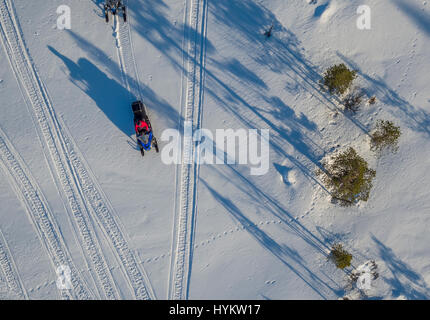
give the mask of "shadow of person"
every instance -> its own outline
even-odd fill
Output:
[[[122,131],[125,135],[130,136],[134,133],[133,126],[133,118],[131,108],[128,104],[129,98],[129,92],[115,80],[110,78],[88,59],[80,57],[76,63],[50,46],[47,47],[52,53],[63,61],[69,72],[69,77],[72,82],[89,96],[104,113],[111,122]]]

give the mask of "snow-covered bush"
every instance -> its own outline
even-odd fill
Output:
[[[347,284],[345,288],[345,296],[343,296],[342,300],[357,300],[368,299],[373,296],[376,292],[375,291],[378,286],[377,282],[376,282],[379,277],[378,266],[374,260],[368,260],[351,271],[348,275],[347,280]]]
[[[334,244],[331,250],[329,257],[329,259],[335,263],[336,267],[340,269],[343,269],[350,266],[351,264],[352,256],[349,252],[345,250],[341,244]]]
[[[333,66],[326,70],[326,71],[321,82],[324,87],[326,87],[331,94],[337,94],[341,95],[345,93],[350,87],[353,81],[357,75],[356,71],[352,70],[349,70],[345,64],[339,64]]]
[[[376,172],[368,167],[368,163],[361,157],[357,153],[353,148],[349,147],[346,151],[337,153],[326,158],[322,161],[323,163],[324,170],[318,170],[317,173],[322,179],[327,188],[331,193],[333,199],[339,201],[341,205],[347,206],[351,205],[360,200],[367,201],[372,187],[372,181],[376,174]]]
[[[388,149],[394,152],[398,150],[398,141],[401,134],[400,126],[395,126],[393,122],[386,120],[378,120],[375,128],[371,134],[371,149],[379,153],[384,149]]]

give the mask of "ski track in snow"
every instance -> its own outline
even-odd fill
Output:
[[[119,62],[124,84],[130,94],[130,103],[138,99],[144,102],[141,92],[139,74],[135,58],[130,26],[132,19],[131,15],[127,15],[127,23],[120,23],[120,19],[117,14],[114,19],[114,31],[118,57]],[[144,268],[140,270],[138,266],[138,260],[129,250],[127,266],[132,263],[133,269],[128,268],[126,272],[132,280],[136,295],[139,299],[155,299],[156,297],[148,276]],[[127,8],[127,0],[123,3]],[[148,111],[145,105],[145,109],[148,115],[149,115]],[[135,287],[137,283],[139,283],[139,287]]]
[[[73,291],[61,290],[61,296],[65,299],[91,299],[93,295],[86,286],[73,263],[58,227],[45,198],[35,180],[30,174],[28,169],[16,150],[14,149],[1,129],[0,130],[0,165],[19,199],[23,203],[30,220],[55,269],[62,265],[66,265],[70,267],[71,272]],[[7,269],[13,270],[12,266],[6,266],[11,264],[10,260],[4,260],[4,256],[0,252],[1,266],[3,271]]]
[[[179,189],[179,197],[176,201],[173,234],[172,253],[169,279],[168,294],[169,299],[181,300],[188,298],[189,284],[193,251],[193,241],[197,203],[196,199],[197,195],[196,190],[199,170],[198,159],[198,147],[189,139],[185,139],[182,151],[182,163],[180,167]],[[188,127],[192,134],[200,128],[203,96],[206,31],[208,0],[190,0],[186,2],[184,40],[185,68],[185,90],[185,103],[183,107],[184,128]]]
[[[132,20],[132,17],[127,16],[127,23],[120,23],[121,18],[115,15],[115,30],[117,51],[124,84],[129,91],[130,107],[131,109],[131,103],[138,99],[144,102],[144,98],[141,92],[139,73],[135,57],[130,25]],[[149,114],[145,105],[145,110],[149,116]],[[127,1],[124,2],[127,8]]]
[[[13,8],[9,0],[1,0],[0,4],[3,35],[3,44],[17,78],[29,96],[40,131],[55,167],[56,172],[68,201],[86,249],[107,299],[117,299],[119,295],[111,274],[99,245],[98,239],[91,221],[96,221],[111,244],[111,249],[115,254],[134,294],[137,299],[147,299],[148,295],[145,283],[134,256],[127,243],[124,236],[115,220],[112,207],[97,182],[92,172],[79,151],[73,139],[53,109],[47,92],[33,65],[23,41]]]
[[[6,279],[6,282],[9,289],[12,292],[19,298],[28,300],[28,296],[18,272],[13,258],[1,229],[0,230],[0,267]]]

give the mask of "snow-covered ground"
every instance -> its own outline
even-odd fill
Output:
[[[0,299],[336,299],[350,293],[346,274],[326,259],[331,245],[339,241],[353,256],[353,267],[375,259],[379,276],[365,292],[371,299],[430,299],[430,199],[428,195],[430,147],[430,2],[421,0],[359,1],[323,0],[127,0],[127,24],[120,17],[105,24],[101,0],[0,0],[0,286]],[[183,131],[187,122],[215,133],[217,129],[270,129],[269,170],[265,175],[251,175],[251,165],[237,164],[167,165],[160,160],[167,142],[160,139],[167,128]],[[321,159],[332,151],[352,145],[377,173],[369,200],[347,208],[333,204],[315,172]],[[356,114],[338,112],[336,102],[319,88],[318,82],[325,68],[341,62],[358,71],[356,84],[378,99],[375,105],[364,105]],[[143,160],[135,146],[131,102],[139,98],[145,102],[162,152],[147,152]],[[403,129],[398,152],[377,158],[369,149],[368,134],[378,119],[392,120]],[[57,8],[62,4],[71,8],[71,30],[57,29]],[[358,6],[367,5],[371,10],[371,30],[357,29]],[[71,290],[57,289],[58,266],[67,266],[71,273]],[[263,33],[273,24],[273,35],[267,39]]]

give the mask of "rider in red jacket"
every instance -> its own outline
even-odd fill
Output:
[[[142,135],[140,134],[145,134],[149,131],[149,127],[147,123],[145,121],[141,120],[137,122],[136,121],[135,127],[135,131],[137,136]]]

